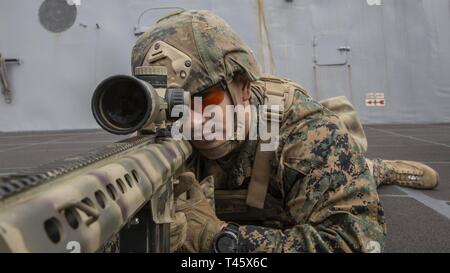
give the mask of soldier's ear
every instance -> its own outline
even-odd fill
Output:
[[[250,81],[246,80],[245,79],[242,83],[242,91],[241,89],[243,101],[249,101],[251,98],[251,93],[252,95],[251,89],[251,85]]]

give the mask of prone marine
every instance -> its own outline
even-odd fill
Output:
[[[367,140],[354,108],[346,98],[342,97],[316,102],[301,85],[280,77],[262,74],[251,50],[224,20],[208,11],[182,10],[160,19],[152,28],[138,39],[132,51],[132,67],[134,76],[148,81],[146,73],[152,67],[166,67],[168,74],[168,84],[189,91],[193,98],[200,97],[204,107],[214,105],[223,109],[230,105],[279,106],[279,113],[268,112],[256,114],[276,118],[279,123],[279,144],[275,151],[262,151],[263,140],[191,140],[195,153],[188,162],[189,171],[181,175],[178,187],[190,187],[187,195],[176,200],[176,220],[171,225],[171,251],[231,253],[258,252],[383,252],[387,232],[383,209],[377,191],[378,186],[391,184],[421,189],[431,189],[437,186],[439,179],[437,172],[422,163],[407,161],[372,160],[365,158]],[[251,122],[257,118],[248,113],[242,128],[247,136]],[[205,123],[204,119],[198,120],[193,119],[192,123]]]

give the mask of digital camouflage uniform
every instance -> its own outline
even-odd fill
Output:
[[[375,187],[382,181],[375,181],[363,156],[367,145],[365,137],[355,135],[347,123],[322,104],[313,100],[304,89],[296,84],[276,77],[262,78],[252,52],[224,20],[207,11],[179,11],[160,20],[147,32],[138,39],[132,53],[132,66],[134,75],[146,79],[140,73],[150,66],[165,66],[168,70],[168,84],[174,83],[193,94],[197,94],[221,82],[229,83],[235,75],[243,76],[252,83],[252,104],[259,105],[265,103],[267,81],[275,80],[291,87],[291,102],[285,109],[280,129],[280,144],[269,162],[270,170],[266,170],[270,179],[263,209],[247,206],[247,196],[258,146],[257,141],[234,142],[231,148],[238,147],[233,153],[216,160],[206,159],[204,151],[197,151],[190,160],[188,167],[196,174],[198,180],[213,183],[216,214],[221,220],[240,223],[239,252],[375,252],[383,250],[386,233],[386,227],[382,207]],[[239,96],[229,91],[235,105],[239,104]],[[160,45],[169,45],[167,52],[158,52]],[[378,171],[380,166],[371,163],[371,168]],[[205,187],[212,193],[212,187]],[[160,53],[162,58],[154,58]]]
[[[294,100],[280,127],[280,144],[271,163],[271,179],[264,209],[251,208],[245,205],[245,194],[250,178],[257,146],[255,141],[248,141],[236,152],[223,159],[212,161],[197,154],[191,162],[199,180],[211,176],[215,178],[216,198],[216,212],[221,219],[247,224],[240,227],[240,252],[326,252],[373,251],[382,250],[386,234],[386,227],[382,207],[378,197],[374,180],[368,169],[363,153],[336,115],[311,98],[304,90],[297,89],[294,93]],[[253,89],[253,105],[261,104],[264,91],[256,82]]]

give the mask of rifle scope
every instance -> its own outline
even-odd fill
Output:
[[[181,104],[186,105],[190,105],[190,98],[189,93],[181,89],[171,89],[159,88],[160,93],[148,82],[131,76],[123,75],[117,75],[108,78],[100,83],[95,90],[92,99],[92,109],[95,119],[102,128],[111,133],[121,135],[129,134],[145,128],[153,124],[163,122],[168,118],[173,107]]]

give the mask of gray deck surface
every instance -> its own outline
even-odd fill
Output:
[[[365,126],[369,144],[368,158],[373,158],[417,160],[428,164],[437,170],[441,177],[441,182],[438,188],[432,191],[420,191],[404,189],[394,186],[381,187],[379,191],[385,210],[388,226],[387,252],[450,252],[450,124],[437,124],[435,125],[375,125]],[[76,153],[81,153],[89,150],[125,138],[120,136],[115,136],[99,130],[85,130],[83,131],[44,132],[12,133],[0,133],[0,175],[10,174]]]

